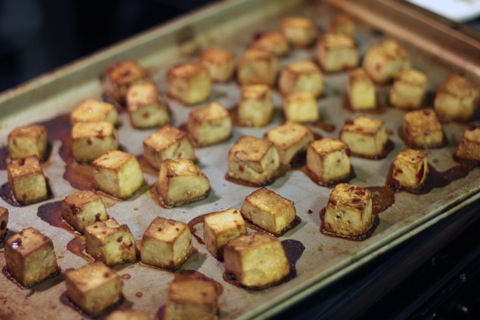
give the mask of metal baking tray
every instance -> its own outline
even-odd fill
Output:
[[[231,1],[218,3],[139,35],[0,95],[0,145],[5,146],[8,133],[17,125],[48,120],[71,111],[76,104],[85,98],[102,98],[100,77],[107,67],[117,61],[135,59],[151,70],[162,92],[166,92],[165,76],[169,67],[177,63],[194,59],[201,48],[214,45],[230,49],[240,56],[256,33],[276,28],[281,17],[292,15],[304,15],[315,20],[324,31],[330,18],[341,12],[347,12],[357,19],[359,49],[363,55],[371,44],[390,37],[397,39],[411,52],[413,65],[429,74],[429,91],[434,92],[444,78],[452,71],[462,72],[477,84],[480,80],[479,45],[468,37],[434,20],[422,20],[418,13],[393,1],[309,1],[293,0]],[[423,195],[397,193],[395,203],[380,215],[380,223],[371,237],[363,241],[352,241],[321,235],[319,212],[326,204],[331,189],[316,185],[300,170],[291,170],[268,187],[281,195],[294,201],[301,223],[281,237],[281,240],[294,240],[302,243],[305,248],[296,264],[296,277],[278,286],[259,291],[249,291],[223,281],[224,265],[210,255],[203,245],[193,240],[198,252],[183,265],[182,270],[196,270],[221,283],[224,289],[219,301],[221,319],[247,319],[268,317],[338,279],[347,273],[480,198],[479,187],[480,170],[476,169],[463,178]],[[164,209],[155,203],[148,191],[127,201],[116,201],[105,196],[109,214],[121,223],[128,224],[136,240],[140,240],[148,224],[158,215],[187,222],[199,215],[232,207],[240,208],[243,199],[256,189],[238,185],[225,180],[228,150],[241,134],[261,137],[265,132],[281,123],[282,119],[277,113],[271,125],[263,128],[234,128],[233,136],[228,142],[196,150],[200,166],[211,181],[212,191],[208,198],[202,201],[174,209]],[[53,214],[64,197],[76,190],[63,178],[64,164],[59,154],[61,142],[53,140],[50,158],[43,165],[45,174],[49,178],[53,199],[24,207],[14,207],[0,199],[0,205],[10,209],[10,233],[33,226],[53,239],[59,264],[63,270],[83,266],[87,261],[68,251],[66,245],[75,235],[62,228],[50,225],[45,215]],[[61,298],[66,288],[60,276],[30,290],[20,288],[0,274],[0,319],[18,319],[85,318],[80,314],[62,303]],[[173,273],[135,263],[114,268],[123,278],[125,300],[122,305],[147,312],[153,318],[166,299],[167,286],[173,278]],[[396,148],[383,160],[351,159],[357,177],[350,182],[361,186],[383,186],[392,160],[403,145],[397,134],[404,112],[386,107],[384,112],[371,115],[385,120]],[[314,131],[323,136],[337,137],[344,121],[357,115],[346,110],[343,106],[346,84],[346,73],[342,72],[325,75],[326,95],[318,100],[323,120],[336,128],[332,133],[315,127]],[[449,143],[442,149],[427,150],[431,164],[441,171],[456,165],[451,156],[466,125],[451,123],[444,127]],[[142,141],[155,130],[133,130],[124,112],[119,132],[121,145],[128,151],[138,155],[142,153]],[[218,101],[229,109],[239,100],[239,86],[233,81],[226,84],[215,84],[209,101]],[[191,109],[169,99],[175,125],[184,124]],[[313,58],[313,50],[297,50],[280,62],[284,64],[295,60]],[[147,183],[153,185],[158,179],[154,174],[144,173]],[[0,182],[7,183],[6,170],[0,170]],[[4,268],[3,248],[0,244],[0,269]],[[275,94],[276,106],[281,107],[280,95]]]

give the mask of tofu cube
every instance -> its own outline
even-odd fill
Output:
[[[1,207],[0,208],[0,241],[2,241],[6,235],[7,231],[8,220],[9,216],[9,212],[7,208]]]
[[[106,153],[94,161],[92,162],[94,183],[98,189],[115,197],[122,199],[128,198],[144,184],[144,178],[139,164],[135,156],[125,152],[115,150]]]
[[[336,16],[331,20],[327,29],[328,34],[329,33],[337,33],[344,34],[353,38],[356,34],[356,26],[354,21],[349,16],[341,14]]]
[[[340,139],[346,143],[353,154],[365,157],[376,157],[380,156],[384,153],[388,138],[385,126],[382,120],[361,116],[352,121],[351,119],[345,123],[340,134]]]
[[[94,316],[100,314],[108,308],[120,302],[123,296],[122,290],[123,286],[122,281],[117,273],[101,262],[95,262],[76,269],[70,269],[65,272],[66,293],[68,298],[83,311],[88,314]]]
[[[118,121],[118,113],[116,109],[112,104],[101,101],[94,99],[85,99],[79,104],[75,107],[70,116],[71,120],[73,124],[80,122],[108,122],[112,124],[112,125],[116,125]]]
[[[126,95],[126,105],[130,120],[133,127],[141,129],[155,127],[164,125],[170,121],[170,116],[169,109],[165,100],[162,98],[158,89],[154,82],[150,81],[147,81],[136,84],[134,84],[128,88]]]
[[[236,179],[250,184],[259,186],[269,183],[277,175],[280,165],[280,160],[279,155],[274,145],[269,141],[250,136],[241,136],[228,152],[228,172],[227,174],[229,178]]]
[[[234,74],[236,68],[237,62],[236,56],[231,52],[223,49],[215,48],[207,48],[200,56],[200,62],[203,66],[207,68],[211,78],[215,82],[227,82],[231,80]]]
[[[340,140],[329,138],[325,138],[317,140],[310,144],[307,150],[307,156],[306,165],[308,170],[313,176],[317,183],[328,185],[337,182],[350,176],[351,172],[350,151],[346,143]]]
[[[189,134],[198,146],[206,146],[218,143],[229,139],[232,133],[232,120],[227,110],[220,104],[216,102],[214,102],[203,108],[198,108],[190,112],[187,125]]]
[[[246,234],[246,225],[244,220],[240,211],[234,208],[230,208],[224,211],[209,213],[204,219],[203,228],[204,240],[206,247],[213,256],[218,259],[223,259],[223,248],[227,242],[241,235]]]
[[[85,227],[84,232],[86,243],[86,252],[92,256],[96,261],[101,261],[107,265],[111,266],[135,261],[137,252],[134,239],[129,227],[125,224],[121,225],[113,219],[108,219],[104,221],[99,221]]]
[[[72,150],[75,161],[81,163],[90,162],[96,159],[106,152],[117,149],[119,144],[117,131],[111,123],[107,122],[77,122],[72,129]]]
[[[327,72],[335,72],[354,68],[358,66],[360,57],[359,56],[359,52],[354,39],[347,35],[339,33],[326,33],[318,40],[315,50],[315,54],[317,59],[323,70]]]
[[[462,159],[472,160],[476,161],[480,161],[480,127],[472,125],[465,129],[465,130],[458,146],[455,153],[455,156]]]
[[[277,284],[290,274],[290,267],[283,247],[279,239],[266,234],[255,233],[241,236],[228,242],[224,249],[224,259],[226,272],[231,274],[244,286],[248,288],[261,288]]]
[[[405,69],[402,69],[397,75],[389,92],[389,100],[391,105],[397,108],[404,109],[413,109],[421,107],[423,101],[426,93],[427,85],[427,77],[424,73],[412,68]]]
[[[196,158],[193,146],[186,132],[166,124],[165,126],[155,132],[143,142],[144,155],[148,162],[154,167],[158,169],[160,168],[161,162],[167,159],[186,159],[194,161]]]
[[[263,84],[272,87],[275,85],[277,76],[279,69],[279,61],[276,55],[268,51],[255,49],[249,49],[243,55],[239,63],[237,71],[237,77],[240,85],[248,85]]]
[[[105,205],[101,197],[94,192],[89,190],[82,190],[66,196],[61,205],[62,215],[65,220],[75,229],[80,232],[83,232],[84,228],[98,221],[103,221],[108,219],[108,216]]]
[[[125,310],[116,310],[109,314],[105,319],[106,320],[148,320],[150,319],[148,315],[146,313],[139,311],[127,309],[123,309]]]
[[[174,207],[179,206],[204,199],[208,196],[210,189],[210,182],[207,176],[201,171],[199,167],[190,160],[186,159],[167,159],[160,164],[159,180],[156,186],[158,195],[161,197],[161,200],[166,207]]]
[[[440,87],[436,94],[434,102],[434,109],[440,119],[444,121],[467,121],[472,117],[478,108],[480,96],[480,90],[478,86],[458,74],[451,74]]]
[[[186,63],[172,67],[168,72],[167,77],[169,95],[182,103],[186,105],[193,105],[207,100],[211,92],[211,78],[208,70],[202,63]]]
[[[374,224],[374,218],[372,210],[372,196],[369,190],[345,183],[342,183],[335,186],[330,195],[328,201],[326,208],[322,226],[324,231],[341,236],[355,238],[365,236]]]
[[[316,100],[313,94],[309,92],[298,92],[287,95],[284,99],[284,105],[283,107],[285,116],[288,121],[297,122],[315,122],[320,120],[320,114],[318,105]]]
[[[289,44],[286,38],[282,32],[277,30],[273,31],[270,31],[257,34],[254,41],[251,46],[251,48],[268,51],[278,56],[284,56],[289,52],[290,48]]]
[[[377,97],[375,85],[366,72],[363,68],[358,68],[348,72],[347,94],[350,106],[354,110],[371,110],[377,108]]]
[[[410,58],[409,53],[394,40],[387,40],[383,42],[372,46],[367,52],[363,61],[363,67],[374,81],[378,83],[386,83],[396,77],[400,70],[410,67]]]
[[[47,148],[47,130],[45,126],[41,125],[25,125],[27,126],[16,127],[8,136],[8,151],[11,159],[22,159],[28,157],[35,156],[42,160],[45,156]]]
[[[141,261],[146,264],[169,269],[174,270],[186,261],[188,257],[192,254],[194,249],[192,245],[192,235],[188,225],[182,222],[160,217],[156,217],[151,223],[144,233],[140,249],[141,257]]]
[[[306,48],[313,44],[317,36],[317,28],[314,21],[310,19],[305,17],[295,16],[290,16],[282,19],[280,23],[280,30],[284,35],[288,42],[298,47]]]
[[[244,126],[261,127],[269,124],[273,116],[274,108],[272,92],[268,86],[264,85],[248,85],[242,87],[241,98],[238,107],[237,119],[240,125]]]
[[[280,92],[284,95],[286,95],[297,92],[310,92],[316,97],[321,96],[324,91],[324,81],[322,73],[318,67],[310,60],[299,61],[293,62],[282,67],[279,80],[279,86]]]
[[[431,109],[423,109],[425,110],[412,111],[405,114],[402,123],[402,137],[407,145],[412,148],[433,148],[441,146],[444,141],[444,135],[442,126],[437,117],[435,112]]]
[[[150,73],[134,60],[126,60],[114,64],[108,67],[103,78],[103,86],[105,93],[119,103],[124,104],[126,93],[129,86],[136,83],[150,79]]]
[[[4,251],[7,269],[11,276],[23,286],[28,287],[32,286],[42,281],[60,271],[57,263],[52,240],[50,238],[34,228],[27,228],[5,240],[5,251]]]
[[[17,160],[12,160],[8,167],[8,179],[10,186],[17,201],[23,204],[27,204],[40,201],[46,199],[48,196],[48,188],[46,179],[44,175],[43,170],[37,157],[29,157]]]
[[[278,152],[281,164],[288,166],[303,156],[304,157],[309,144],[314,140],[312,132],[306,126],[292,122],[287,122],[275,128],[268,131],[265,136],[266,140],[270,141],[274,145]]]
[[[391,172],[391,178],[399,184],[399,186],[410,189],[419,189],[424,183],[428,175],[428,168],[427,155],[423,152],[412,149],[407,149],[398,153],[392,165]]]

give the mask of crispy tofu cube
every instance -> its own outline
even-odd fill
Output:
[[[113,125],[117,124],[118,120],[118,113],[116,109],[112,104],[101,101],[94,99],[86,99],[76,106],[76,107],[72,112],[70,116],[73,124],[80,122],[108,122]]]
[[[388,138],[385,126],[382,120],[361,116],[352,121],[352,120],[346,122],[343,127],[339,138],[346,143],[353,154],[366,157],[375,157],[380,156],[384,153]]]
[[[350,106],[354,110],[371,110],[377,108],[376,90],[375,86],[373,82],[363,68],[358,68],[348,72],[347,94]]]
[[[273,116],[274,108],[272,92],[268,86],[264,85],[248,85],[242,87],[240,102],[239,101],[237,118],[239,123],[244,126],[248,126],[259,127],[264,126],[270,123]]]
[[[26,204],[40,201],[46,199],[48,196],[48,188],[46,179],[44,175],[43,170],[37,157],[34,156],[12,161],[8,166],[8,179],[10,186],[17,201],[23,204]]]
[[[472,125],[465,129],[465,130],[458,146],[455,153],[456,157],[469,160],[480,161],[480,127]]]
[[[108,315],[105,319],[106,320],[148,320],[150,319],[148,315],[146,313],[139,311],[127,309],[123,309],[125,310],[116,310]]]
[[[252,44],[251,47],[255,49],[263,50],[271,52],[278,56],[284,56],[289,52],[290,48],[289,44],[284,34],[280,31],[275,30],[275,31],[264,32],[257,35],[256,38]]]
[[[223,248],[228,241],[246,233],[246,225],[244,220],[240,211],[234,208],[230,208],[223,211],[210,213],[204,218],[203,229],[205,246],[216,259],[223,259]]]
[[[344,34],[351,37],[355,37],[356,31],[356,26],[354,21],[349,16],[341,14],[336,16],[331,20],[327,29],[328,34],[329,33],[337,33]]]
[[[9,216],[9,212],[7,208],[1,207],[0,208],[0,241],[2,241],[6,235],[7,231],[8,220]]]
[[[299,157],[304,156],[308,146],[314,139],[312,132],[306,126],[292,122],[287,122],[267,132],[265,138],[269,141],[271,141],[277,150],[280,158],[280,163],[283,165],[288,165],[292,164],[292,160]]]
[[[425,181],[428,175],[428,168],[427,155],[423,152],[412,149],[407,149],[398,153],[392,165],[391,172],[391,178],[395,181],[402,187],[410,189],[417,189],[421,187]]]
[[[108,219],[108,216],[105,205],[101,197],[94,192],[89,190],[82,190],[69,195],[63,200],[61,208],[63,217],[73,228],[82,233],[85,227],[99,221],[103,221]]]
[[[391,105],[397,108],[406,109],[410,109],[419,108],[422,104],[426,93],[427,83],[427,77],[424,73],[412,68],[406,68],[408,69],[403,69],[398,73],[390,90],[389,95],[389,100]]]
[[[217,82],[227,82],[232,79],[236,68],[237,60],[235,55],[231,52],[223,49],[215,48],[207,48],[200,56],[200,63],[208,69],[212,81]]]
[[[168,71],[167,78],[169,95],[186,105],[193,105],[207,100],[211,92],[211,78],[208,70],[202,63],[185,63],[173,67]]]
[[[444,140],[443,128],[437,117],[435,112],[431,109],[423,109],[425,110],[412,111],[405,114],[402,123],[402,136],[408,146],[412,148],[433,148],[441,146],[443,144]]]
[[[47,148],[47,131],[45,126],[41,125],[25,125],[27,126],[16,127],[8,136],[8,148],[10,159],[20,159],[32,156],[36,156],[40,159],[44,158]]]
[[[307,168],[311,174],[312,172],[317,183],[330,184],[346,178],[351,174],[350,151],[346,143],[340,140],[329,138],[325,138],[317,140],[310,144],[307,150]]]
[[[359,56],[359,52],[354,39],[347,35],[339,33],[325,33],[319,40],[316,45],[315,54],[317,59],[323,70],[327,72],[335,72],[354,68],[358,66],[360,57]]]
[[[125,199],[129,197],[144,184],[144,178],[138,162],[135,156],[125,152],[115,150],[106,153],[94,161],[92,162],[93,172],[93,179],[97,188],[102,191],[118,198]]]
[[[85,227],[84,232],[86,243],[86,252],[92,256],[96,260],[111,266],[135,261],[137,252],[133,236],[129,228],[126,224],[120,225],[113,219],[106,219],[108,220],[94,222],[94,223]]]
[[[160,168],[161,162],[167,159],[186,159],[194,161],[196,158],[193,146],[186,132],[166,124],[165,126],[155,132],[143,142],[144,154],[145,157],[152,166],[158,169]]]
[[[141,129],[164,125],[170,121],[170,115],[168,106],[165,100],[161,96],[156,84],[152,81],[146,81],[136,84],[134,84],[128,88],[126,95],[126,105],[132,126]]]
[[[445,121],[453,121],[457,120],[464,121],[469,120],[474,114],[478,108],[480,96],[480,91],[479,87],[458,74],[451,74],[440,87],[436,94],[434,102],[434,108],[439,118]]]
[[[125,99],[126,93],[129,86],[135,83],[145,81],[150,79],[150,73],[135,61],[131,60],[127,60],[111,65],[106,71],[103,80],[103,86],[106,94],[122,105]]]
[[[189,115],[187,125],[189,134],[198,146],[206,146],[218,143],[226,140],[232,135],[232,120],[228,112],[221,104],[214,102],[205,107],[192,110]]]
[[[284,96],[295,92],[311,92],[316,98],[324,93],[324,83],[323,76],[319,68],[310,60],[304,60],[293,62],[282,67],[279,80],[279,89]]]
[[[14,279],[18,281],[23,287],[29,287],[36,284],[60,271],[57,263],[52,240],[47,236],[33,228],[27,228],[5,240],[5,257],[7,269]]]
[[[98,315],[110,307],[121,301],[123,296],[122,289],[123,285],[122,281],[117,273],[101,262],[95,262],[76,269],[70,269],[65,272],[65,280],[67,297],[83,311],[90,315]]]
[[[192,245],[192,235],[188,225],[182,222],[160,217],[156,217],[151,223],[144,233],[140,250],[142,262],[151,265],[162,268],[173,270],[177,268],[186,261],[188,257],[192,254],[194,249]]]
[[[284,99],[284,105],[283,107],[285,116],[288,121],[297,122],[314,122],[320,120],[320,114],[318,105],[316,100],[313,94],[309,92],[298,92],[287,95]]]
[[[77,162],[90,162],[96,159],[106,152],[117,149],[119,144],[117,131],[111,123],[107,122],[77,122],[72,129],[72,138],[73,142],[72,146],[72,150],[74,158]]]
[[[199,167],[190,160],[186,159],[167,159],[160,164],[159,180],[156,186],[157,192],[160,196],[163,203],[166,207],[174,207],[179,206],[204,199],[208,196],[210,189],[210,182],[207,176],[201,171]]]
[[[387,40],[383,42],[372,46],[367,52],[363,61],[363,67],[374,81],[378,83],[385,83],[393,79],[398,74],[400,70],[410,67],[410,58],[409,53],[394,40]]]
[[[279,69],[279,62],[277,56],[269,51],[254,49],[249,49],[243,55],[239,63],[237,71],[237,76],[238,80],[241,85],[248,85],[263,84],[272,87],[275,85],[277,76]]]
[[[280,160],[279,155],[274,145],[269,141],[250,136],[241,136],[229,151],[228,158],[228,177],[246,182],[255,185],[263,185],[269,183],[276,175],[280,166]]]
[[[305,17],[293,16],[282,18],[280,25],[280,30],[284,35],[288,42],[298,47],[307,47],[313,44],[313,43],[317,37],[317,28],[314,21]]]
[[[372,196],[369,190],[345,183],[342,183],[335,186],[330,195],[327,204],[323,221],[323,230],[327,232],[346,237],[360,237],[367,234],[374,224],[374,218],[372,210]]]
[[[224,259],[226,272],[232,274],[243,286],[253,288],[260,288],[276,284],[290,274],[290,267],[283,247],[279,239],[265,234],[256,233],[252,234],[243,235],[228,242],[224,249]]]

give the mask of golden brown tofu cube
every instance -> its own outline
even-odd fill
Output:
[[[393,79],[398,74],[400,70],[410,67],[410,58],[409,53],[394,40],[387,40],[383,42],[372,46],[367,52],[363,61],[363,67],[374,81],[378,83],[385,83]]]
[[[103,86],[106,94],[122,105],[125,99],[126,93],[129,86],[142,81],[149,80],[150,77],[149,72],[135,61],[131,60],[127,60],[111,65],[106,71],[103,80]]]
[[[327,72],[335,72],[354,68],[358,66],[359,62],[359,52],[354,39],[347,35],[339,33],[325,33],[319,40],[316,45],[315,54],[317,59],[323,70]]]
[[[94,192],[89,190],[82,191],[79,191],[69,195],[63,200],[61,208],[63,217],[73,228],[82,233],[85,227],[99,221],[103,221],[109,218],[108,216],[105,205],[101,197]]]
[[[308,18],[304,17],[295,16],[291,16],[282,19],[280,23],[280,30],[284,35],[288,42],[298,47],[307,47],[311,45],[315,40],[317,36],[317,28],[314,21]]]
[[[435,97],[434,104],[434,108],[439,118],[445,121],[457,121],[455,120],[465,121],[470,119],[478,108],[480,96],[480,90],[478,86],[458,74],[451,74],[440,87]]]
[[[163,203],[166,207],[174,207],[201,200],[208,196],[210,189],[210,182],[208,178],[191,160],[185,159],[167,159],[160,164],[159,180],[156,186],[157,192],[160,196]]]
[[[226,272],[232,274],[243,286],[253,288],[261,288],[279,283],[283,279],[290,274],[290,267],[283,247],[279,239],[266,234],[255,233],[241,236],[228,242],[224,249],[224,259]]]
[[[241,125],[246,126],[260,127],[269,124],[273,116],[274,109],[272,92],[268,86],[264,85],[248,85],[242,87],[241,97],[238,108],[238,121]]]
[[[148,315],[146,313],[139,311],[127,309],[123,309],[125,310],[116,310],[109,314],[105,319],[106,320],[148,320],[150,319]]]
[[[412,149],[407,149],[398,153],[392,165],[391,174],[391,178],[395,181],[402,187],[412,189],[418,189],[423,185],[428,175],[429,170],[428,168],[427,155],[423,152]]]
[[[117,131],[111,123],[107,122],[77,122],[72,129],[72,138],[73,142],[72,146],[72,150],[75,161],[82,163],[83,162],[90,162],[96,159],[106,152],[117,149],[119,144]]]
[[[44,175],[43,170],[37,157],[34,156],[12,161],[8,166],[8,178],[10,186],[17,201],[24,204],[36,202],[46,199],[48,196],[48,190],[47,181]]]
[[[282,67],[279,80],[279,89],[284,96],[295,92],[310,92],[316,97],[322,95],[324,90],[323,76],[319,68],[310,60],[299,61],[293,62]]]
[[[397,75],[391,88],[389,94],[389,100],[391,105],[397,108],[406,109],[412,109],[419,108],[422,104],[426,93],[427,83],[427,77],[424,73],[412,68],[407,68],[401,70]]]
[[[5,258],[8,271],[12,276],[16,280],[25,287],[29,287],[47,278],[60,271],[57,263],[52,240],[47,236],[41,233],[37,230],[33,228],[27,228],[5,240]]]
[[[108,122],[113,125],[117,124],[118,120],[118,112],[112,104],[101,101],[94,99],[85,99],[73,110],[70,116],[73,124],[80,122]]]
[[[480,161],[480,127],[472,125],[465,129],[465,130],[458,146],[454,155],[459,158],[470,160]]]
[[[168,87],[168,92],[170,96],[187,105],[193,105],[207,100],[211,92],[211,78],[208,70],[202,63],[187,63],[175,66],[170,69],[167,75]]]
[[[106,153],[94,161],[92,162],[93,172],[93,179],[97,188],[102,191],[118,198],[125,199],[129,197],[144,184],[144,178],[139,164],[135,156],[125,152],[115,150]]]
[[[356,238],[357,237],[365,236],[372,227],[374,223],[374,217],[372,211],[372,196],[369,190],[345,183],[342,183],[335,186],[330,195],[327,204],[323,221],[323,230],[337,235]]]
[[[217,82],[226,82],[232,79],[236,68],[237,60],[235,55],[231,52],[223,49],[215,48],[207,48],[200,56],[200,63],[205,66],[208,70],[212,81]]]
[[[298,92],[290,94],[284,98],[284,105],[283,107],[285,116],[288,121],[297,122],[314,122],[320,120],[320,113],[318,105],[316,100],[313,94],[309,92]]]
[[[0,208],[0,241],[2,241],[6,235],[7,231],[8,220],[9,216],[9,212],[7,208],[1,207]]]
[[[286,38],[282,32],[278,31],[268,31],[270,32],[265,32],[258,34],[251,46],[252,48],[271,52],[278,56],[284,56],[289,52],[290,48],[289,44]]]
[[[16,128],[8,135],[8,148],[10,159],[20,159],[32,156],[36,156],[40,159],[44,158],[47,148],[47,131],[45,126],[41,125],[29,125]]]
[[[165,100],[161,96],[156,84],[152,81],[146,81],[140,83],[131,85],[128,89],[126,95],[126,105],[132,126],[141,129],[164,125],[170,121],[170,116],[169,109]]]
[[[375,86],[373,82],[363,68],[358,68],[348,72],[348,84],[347,93],[350,105],[353,110],[368,110],[375,109],[377,105],[376,96],[376,90]]]
[[[337,33],[344,34],[351,37],[355,37],[356,31],[356,26],[354,21],[349,16],[341,14],[341,15],[336,16],[331,20],[327,29],[328,33]]]
[[[412,111],[405,114],[402,125],[402,136],[408,146],[412,148],[434,148],[442,145],[444,140],[443,128],[437,117],[435,112],[431,109],[423,109],[425,110]]]
[[[194,249],[192,245],[192,235],[188,226],[182,222],[160,217],[156,217],[151,223],[144,233],[140,250],[142,262],[151,265],[162,268],[173,270],[177,268],[186,261],[188,257],[192,254]]]
[[[232,119],[231,119],[228,111],[220,104],[215,101],[208,106],[196,109],[191,111],[188,118],[188,132],[198,146],[206,146],[218,143],[226,140],[231,136],[232,130]]]
[[[346,178],[351,174],[350,151],[346,143],[340,140],[328,138],[324,138],[315,141],[308,146],[307,153],[307,169],[315,175],[315,180],[322,184],[329,184]]]
[[[237,76],[238,80],[241,85],[248,85],[263,84],[272,87],[275,85],[277,76],[279,69],[279,62],[277,56],[269,51],[254,49],[249,49],[243,55],[239,63],[237,71]]]
[[[101,262],[95,262],[76,269],[70,269],[65,272],[65,280],[67,297],[83,311],[90,315],[98,315],[110,307],[121,301],[123,295],[122,291],[123,283],[117,273]]]
[[[204,241],[207,248],[214,257],[218,259],[223,259],[223,248],[228,241],[246,233],[246,227],[245,222],[239,210],[234,208],[230,208],[224,211],[209,213],[204,219],[203,227]]]
[[[361,116],[352,121],[352,120],[346,122],[343,127],[339,138],[346,143],[353,154],[360,156],[371,157],[375,157],[380,156],[384,153],[388,138],[385,126],[382,120]]]

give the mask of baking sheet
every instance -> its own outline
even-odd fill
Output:
[[[334,281],[353,268],[377,255],[455,211],[459,207],[478,198],[480,170],[475,169],[468,176],[440,189],[434,189],[426,195],[396,194],[396,203],[380,215],[380,223],[372,237],[362,242],[357,242],[324,236],[319,232],[320,220],[318,213],[326,204],[331,189],[317,186],[300,170],[292,170],[268,187],[281,195],[294,201],[302,223],[280,238],[300,241],[306,248],[296,264],[297,277],[277,287],[261,291],[248,291],[226,283],[222,278],[225,267],[208,253],[204,246],[193,240],[198,251],[181,269],[196,270],[222,283],[224,291],[220,298],[220,317],[225,319],[262,317],[281,310],[313,288],[317,289]],[[324,4],[294,0],[276,1],[270,0],[260,3],[253,1],[234,1],[216,5],[125,42],[0,96],[1,145],[5,145],[8,133],[16,126],[37,120],[41,121],[69,111],[84,98],[101,98],[102,91],[99,78],[105,68],[113,62],[129,58],[135,59],[154,72],[154,78],[162,92],[166,92],[165,75],[171,65],[194,58],[200,47],[213,44],[232,50],[240,57],[255,33],[275,28],[280,18],[297,13],[314,19],[323,31],[330,18],[339,12]],[[117,202],[105,197],[109,205],[108,213],[120,223],[128,224],[135,238],[140,240],[149,223],[158,215],[187,222],[198,215],[231,207],[240,208],[245,197],[256,189],[234,184],[224,179],[227,168],[227,151],[241,134],[262,137],[265,132],[281,123],[282,118],[277,114],[271,125],[263,128],[234,128],[233,136],[228,142],[196,150],[200,167],[211,180],[212,192],[208,199],[175,209],[165,209],[158,206],[148,192],[127,201]],[[21,208],[13,207],[1,200],[1,205],[10,209],[10,229],[15,232],[32,225],[53,239],[58,260],[62,270],[83,266],[86,261],[68,251],[65,245],[75,236],[64,229],[51,226],[38,215],[39,211],[55,207],[67,195],[76,190],[63,178],[64,165],[58,151],[61,146],[60,141],[52,141],[51,157],[44,165],[44,172],[49,179],[54,199]],[[59,299],[65,290],[64,282],[53,279],[33,290],[23,290],[0,274],[0,319],[25,319],[34,316],[39,319],[62,318],[82,318],[80,314],[63,304]],[[115,268],[124,280],[125,306],[147,312],[153,317],[166,299],[166,288],[173,277],[173,273],[136,264]],[[360,186],[382,186],[394,156],[403,146],[397,134],[404,112],[388,108],[385,112],[370,115],[385,121],[395,148],[386,159],[378,161],[355,158],[351,160],[357,177],[350,182]],[[337,137],[344,121],[359,115],[342,108],[346,87],[346,73],[325,75],[326,95],[317,101],[324,121],[336,127],[332,133],[318,128],[312,129],[323,136]],[[414,66],[429,74],[429,90],[434,91],[451,71],[460,68],[404,43],[411,53]],[[449,142],[446,148],[427,150],[431,164],[441,171],[455,165],[451,157],[465,125],[450,124],[444,127]],[[131,153],[142,154],[142,141],[155,130],[133,130],[125,114],[121,114],[122,125],[119,129],[120,143]],[[225,84],[215,84],[209,101],[217,101],[229,108],[233,107],[239,100],[239,89],[235,81]],[[389,37],[381,28],[360,24],[357,38],[360,50],[363,55],[371,44]],[[191,109],[169,99],[175,125],[184,124]],[[281,60],[282,64],[313,57],[313,50],[297,50]],[[157,176],[145,173],[146,181],[151,185],[157,181]],[[0,249],[0,269],[4,268],[3,249]],[[7,181],[6,171],[1,170],[0,181]],[[275,93],[276,106],[281,107],[281,97]],[[469,78],[478,79],[478,74],[466,72]],[[384,95],[387,87],[378,87]]]

